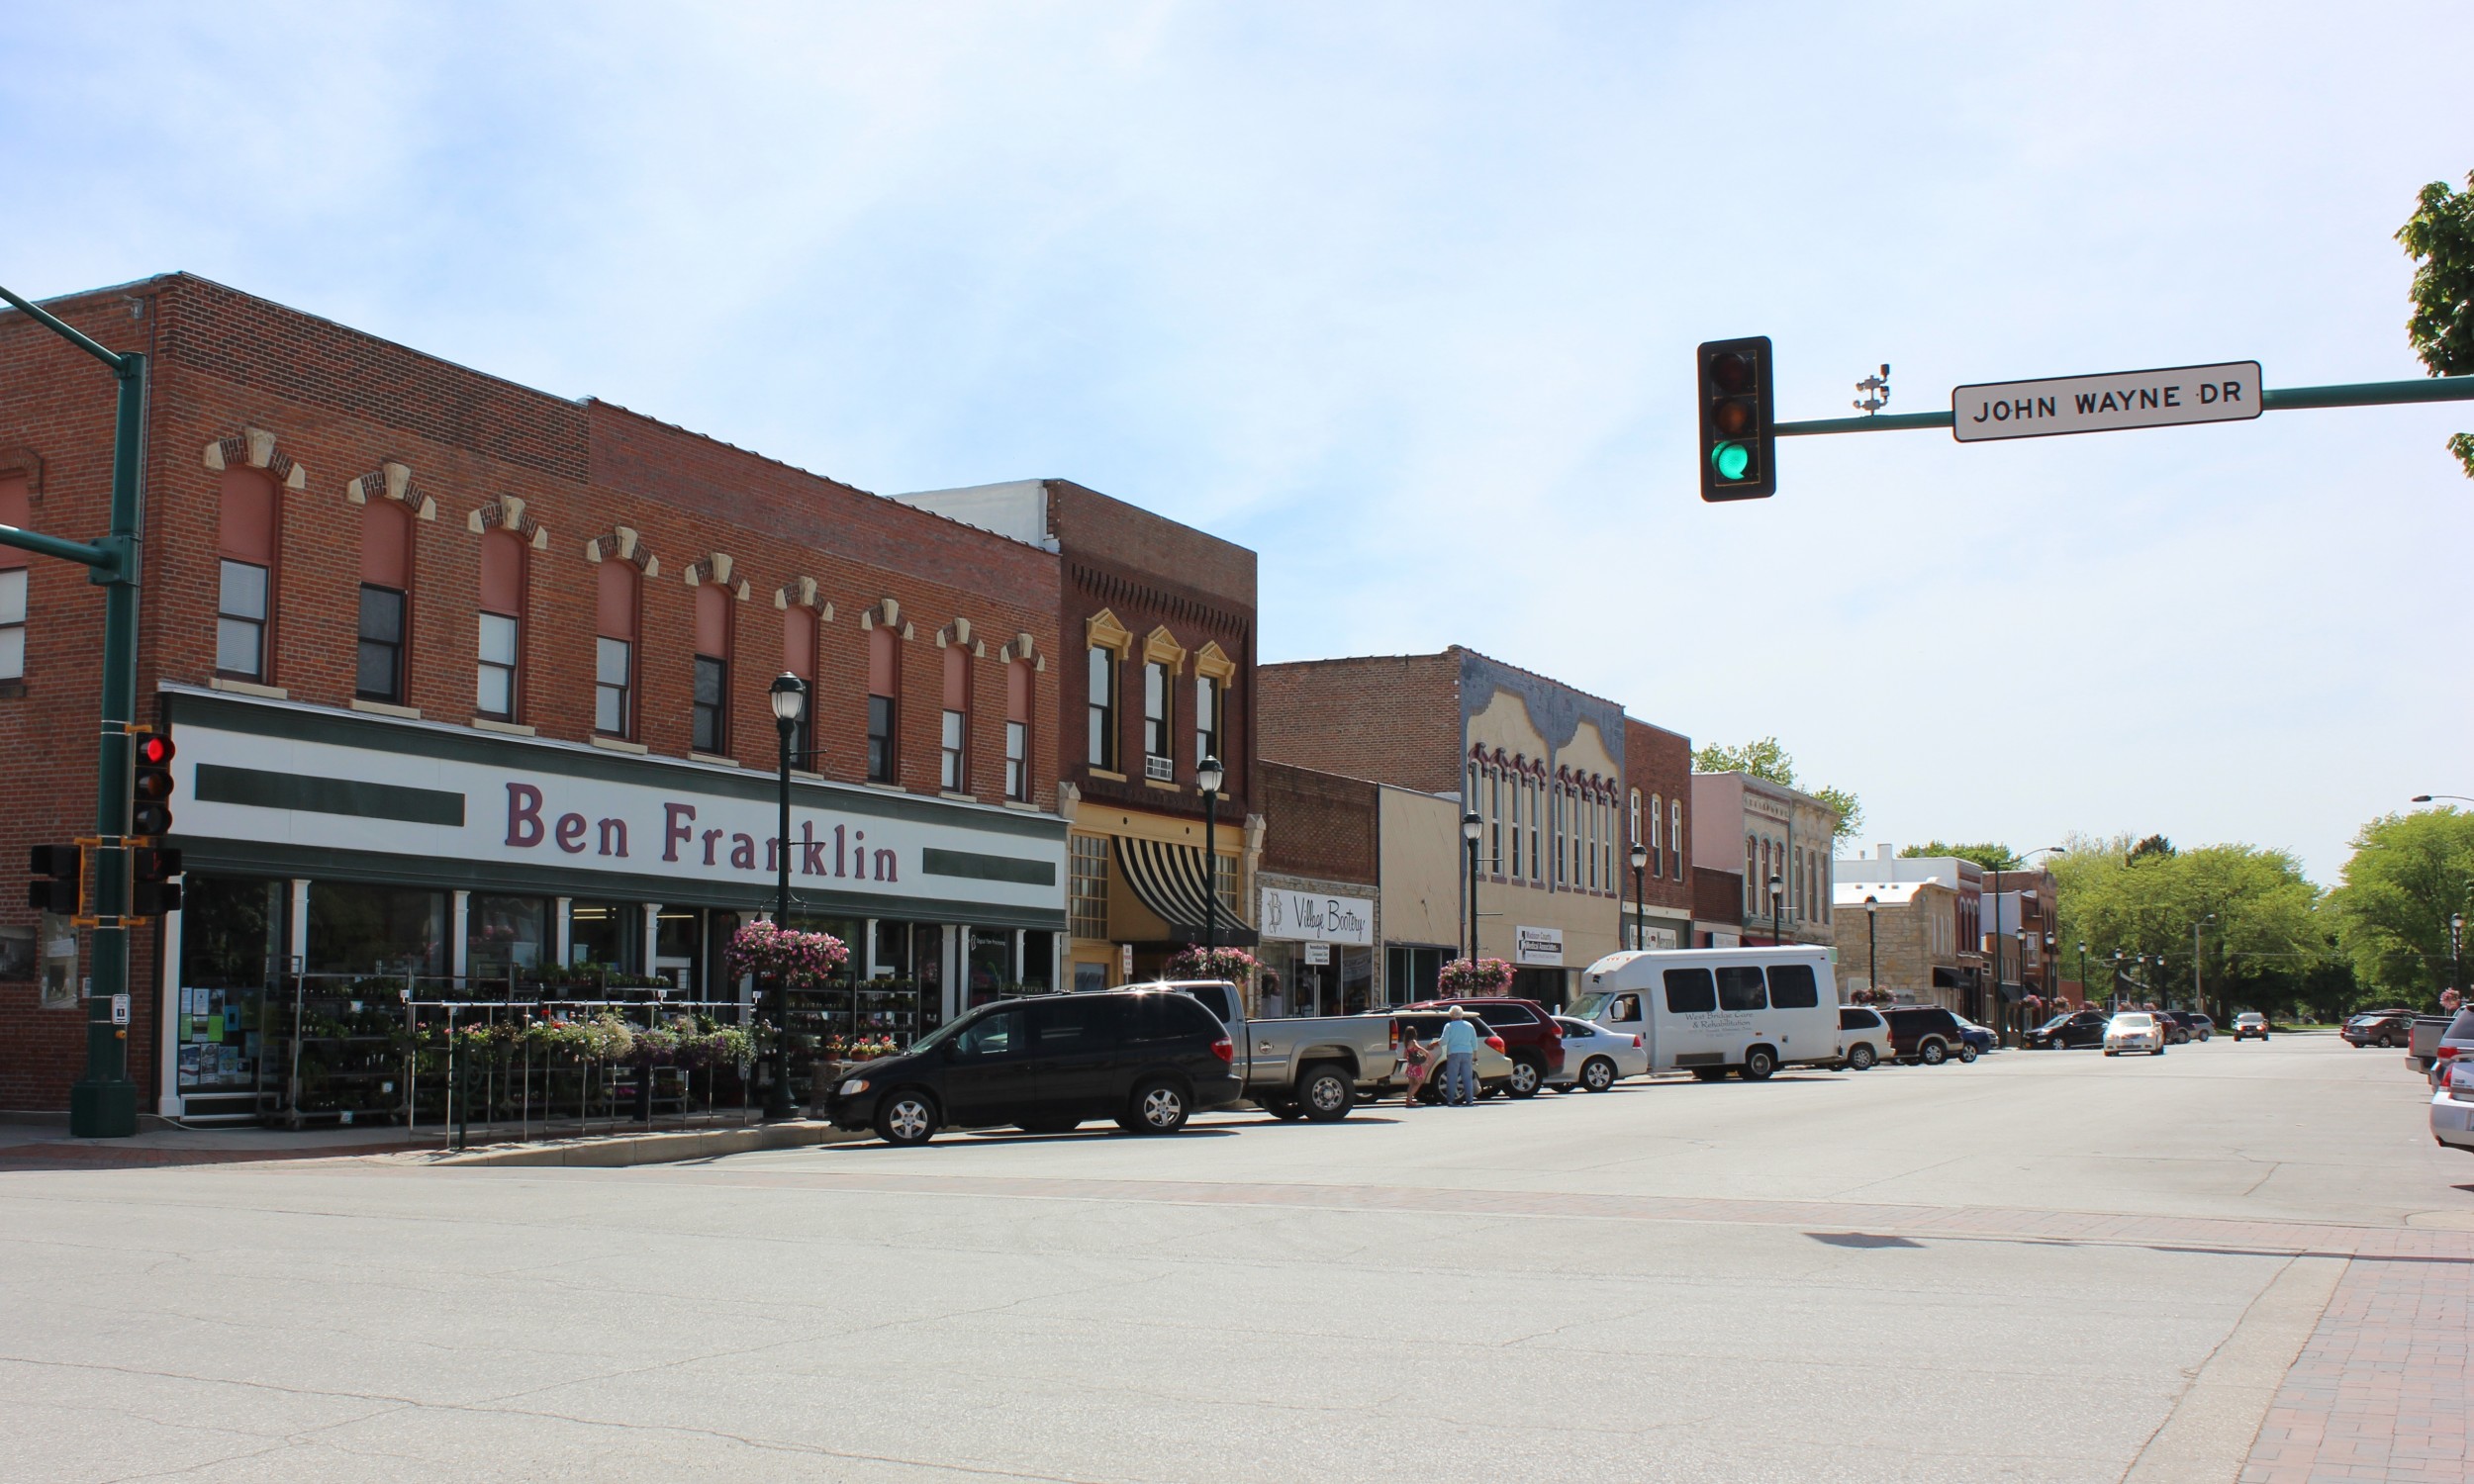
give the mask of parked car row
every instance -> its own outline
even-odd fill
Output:
[[[2167,1046],[2209,1041],[2217,1031],[2213,1019],[2203,1013],[2184,1011],[2109,1011],[2091,1007],[2056,1015],[2026,1034],[2025,1043],[2031,1049],[2054,1050],[2094,1048],[2113,1054],[2124,1048],[2160,1052]],[[2264,1041],[2268,1035],[2265,1020],[2254,1012],[2244,1012],[2236,1019],[2236,1040],[2254,1035]],[[2117,1027],[2125,1034],[2117,1039]]]
[[[901,1144],[924,1143],[941,1129],[1007,1127],[1054,1133],[1105,1118],[1134,1134],[1174,1134],[1196,1112],[1249,1102],[1280,1119],[1336,1120],[1367,1099],[1440,1091],[1409,1046],[1432,1047],[1457,1009],[1479,1038],[1473,1067],[1481,1094],[1527,1099],[1546,1089],[1600,1093],[1626,1077],[1681,1069],[1700,1079],[1765,1080],[1785,1065],[1864,1070],[1886,1060],[1927,1066],[1973,1061],[1993,1045],[1992,1033],[1937,1006],[1842,1007],[1825,990],[1831,973],[1825,949],[1787,948],[1629,952],[1607,957],[1586,971],[1586,989],[1563,1015],[1509,995],[1431,1000],[1351,1016],[1249,1019],[1237,986],[1221,980],[1173,981],[1011,1000],[971,1010],[898,1055],[857,1067],[827,1094],[822,1111],[832,1123]]]

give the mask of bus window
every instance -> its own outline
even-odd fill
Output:
[[[1717,1001],[1710,971],[1703,969],[1668,969],[1664,974],[1666,1010],[1671,1014],[1704,1013],[1716,1009]]]
[[[1726,966],[1717,970],[1717,990],[1720,1009],[1728,1011],[1759,1011],[1766,1008],[1761,969],[1754,966]]]
[[[1819,1004],[1816,979],[1812,966],[1804,964],[1772,965],[1768,970],[1769,1002],[1776,1008],[1813,1008]]]

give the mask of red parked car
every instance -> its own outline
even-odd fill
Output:
[[[1414,1011],[1447,1011],[1456,1005],[1484,1022],[1500,1038],[1513,1065],[1505,1090],[1515,1098],[1532,1098],[1564,1065],[1563,1036],[1552,1015],[1539,1003],[1526,998],[1472,998],[1424,1000],[1401,1008]]]

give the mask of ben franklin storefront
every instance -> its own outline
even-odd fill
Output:
[[[752,990],[723,970],[723,947],[739,924],[774,908],[778,782],[767,774],[165,686],[165,711],[176,743],[176,823],[187,872],[184,909],[164,919],[162,1110],[175,1117],[238,1116],[260,1078],[257,1005],[291,976],[406,976],[463,989],[576,974],[652,981],[690,1001],[745,1000]],[[829,929],[850,945],[852,979],[906,995],[926,1025],[999,994],[1053,984],[1064,912],[1066,823],[1052,815],[796,778],[789,848],[795,925]]]

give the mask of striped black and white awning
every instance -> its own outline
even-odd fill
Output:
[[[1205,854],[1198,847],[1117,835],[1113,840],[1120,873],[1142,903],[1170,927],[1170,943],[1197,944],[1204,939],[1209,886]],[[1214,937],[1224,947],[1250,947],[1259,939],[1225,903],[1217,912]]]

